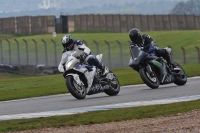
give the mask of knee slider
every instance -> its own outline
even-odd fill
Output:
[[[171,48],[167,47],[165,48],[164,48],[168,54],[171,54]]]

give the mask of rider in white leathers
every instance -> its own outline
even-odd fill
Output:
[[[92,54],[91,51],[82,41],[74,39],[71,34],[66,34],[68,35],[63,36],[61,40],[63,47],[64,47],[63,52],[63,53],[60,64],[59,63],[58,70],[61,72],[63,72],[63,67],[64,63],[69,59],[67,59],[75,50],[76,52],[74,56],[78,58],[82,59],[87,62],[88,62],[88,64],[92,66],[93,65],[100,69],[102,71],[102,75],[106,75],[109,71],[107,67],[106,67],[100,62],[98,60],[95,55]]]

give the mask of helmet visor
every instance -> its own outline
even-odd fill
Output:
[[[138,42],[139,44],[141,40],[141,36],[140,35],[138,36],[130,36],[131,41],[137,44]]]
[[[66,44],[66,46],[69,50],[70,49],[73,47],[73,40],[71,39],[70,38]]]
[[[72,49],[74,44],[72,39],[68,39],[68,41],[66,38],[66,43],[63,43],[63,45],[66,49],[71,50]]]

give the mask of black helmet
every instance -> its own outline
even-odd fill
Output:
[[[72,50],[74,47],[74,39],[71,34],[66,34],[68,35],[63,36],[61,40],[63,47],[67,50]]]
[[[139,30],[136,28],[134,28],[130,30],[129,33],[130,40],[135,43],[140,43],[141,39],[141,35]]]

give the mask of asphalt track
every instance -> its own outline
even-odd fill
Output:
[[[103,107],[107,105],[130,103],[141,101],[153,101],[163,99],[170,99],[188,96],[198,96],[198,97],[194,99],[200,99],[200,77],[196,77],[192,78],[189,78],[187,83],[183,86],[178,86],[174,84],[164,85],[161,86],[157,89],[151,89],[145,85],[144,84],[140,85],[123,86],[121,89],[120,93],[116,96],[109,96],[104,93],[95,94],[95,95],[88,96],[83,100],[78,100],[69,94],[65,94],[48,96],[32,98],[16,100],[6,101],[0,102],[0,120],[14,119],[21,118],[26,118],[23,116],[19,117],[15,117],[16,115],[23,114],[27,114],[45,112],[50,112],[63,110],[78,109],[83,109],[86,107]],[[141,103],[136,103],[139,104]]]

